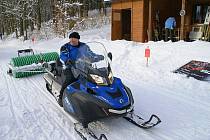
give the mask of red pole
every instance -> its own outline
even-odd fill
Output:
[[[147,59],[146,67],[148,67],[148,56]]]
[[[147,59],[146,65],[148,68],[148,63],[150,55],[150,50],[148,46],[145,50],[145,56]]]

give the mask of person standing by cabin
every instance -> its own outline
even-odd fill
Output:
[[[170,17],[166,19],[168,20],[165,21],[165,41],[169,41],[168,40],[169,37],[171,41],[175,41],[173,39],[174,33],[174,29],[176,26],[176,21],[174,17]]]

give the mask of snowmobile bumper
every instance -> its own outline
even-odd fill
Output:
[[[107,110],[111,113],[116,114],[124,114],[132,111],[134,107],[132,106],[131,106],[127,109],[119,110],[109,109]]]

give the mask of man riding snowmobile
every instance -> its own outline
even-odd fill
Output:
[[[160,123],[161,121],[158,116],[152,114],[148,121],[139,116],[134,113],[134,101],[131,90],[123,83],[121,79],[114,76],[112,72],[111,65],[112,56],[111,53],[107,53],[105,46],[99,42],[89,42],[82,45],[76,49],[72,46],[69,47],[70,51],[63,49],[67,47],[62,48],[63,52],[61,51],[61,60],[60,64],[54,62],[50,64],[46,68],[47,73],[44,76],[45,81],[47,90],[55,97],[57,101],[61,99],[61,104],[63,105],[63,109],[72,117],[75,119],[74,124],[74,128],[78,135],[84,140],[90,137],[97,140],[107,140],[107,137],[103,134],[98,135],[93,132],[88,126],[88,124],[105,118],[117,117],[121,117],[135,125],[141,128],[148,129],[153,127]],[[72,77],[73,75],[76,80],[65,87],[65,82],[68,83],[68,77]],[[76,55],[74,60],[69,58],[74,58],[70,55]],[[64,91],[60,96],[61,87]],[[73,54],[68,53],[75,49]],[[64,53],[65,58],[62,55],[62,53]],[[71,71],[66,73],[65,71]]]
[[[92,52],[88,46],[84,43],[79,41],[80,37],[79,33],[77,32],[72,32],[69,36],[69,42],[63,45],[60,50],[60,62],[62,63],[64,71],[64,79],[65,79],[62,85],[62,86],[58,100],[58,104],[62,107],[63,106],[62,101],[63,92],[67,86],[75,81],[76,81],[78,75],[76,73],[73,66],[75,62],[79,56],[77,55],[85,55],[90,57],[96,62],[104,58],[102,55],[98,55]],[[57,63],[59,63],[58,61]]]

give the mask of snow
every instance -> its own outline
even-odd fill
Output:
[[[135,102],[135,113],[143,115],[146,119],[153,113],[158,115],[163,122],[151,130],[143,130],[131,124],[122,118],[112,119],[107,119],[89,124],[90,128],[98,134],[105,133],[109,140],[137,140],[141,139],[146,140],[210,140],[210,83],[201,81],[192,78],[188,78],[184,75],[172,73],[174,70],[192,60],[197,60],[210,62],[210,42],[197,41],[193,42],[186,42],[182,41],[176,42],[165,42],[161,41],[157,42],[140,43],[122,40],[110,41],[110,26],[105,26],[102,28],[80,32],[81,36],[81,41],[85,42],[94,41],[98,41],[104,44],[107,50],[113,54],[112,69],[115,76],[120,77],[125,84],[132,89]],[[30,47],[34,49],[35,53],[55,51],[59,52],[60,46],[67,42],[69,39],[56,38],[49,40],[45,40],[35,41],[34,45],[31,41],[23,41],[11,39],[0,41],[0,75],[1,79],[0,86],[0,140],[55,140],[59,139],[64,140],[80,140],[80,137],[74,132],[73,125],[73,119],[61,108],[57,104],[54,98],[48,92],[45,87],[45,83],[42,75],[38,75],[27,78],[16,79],[6,74],[8,68],[7,65],[11,58],[17,56],[17,50]],[[148,67],[146,67],[146,60],[144,56],[144,51],[148,46],[151,50],[151,56]]]

